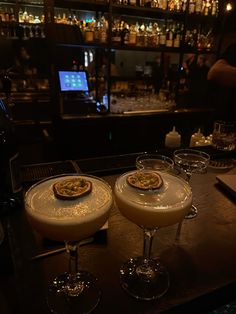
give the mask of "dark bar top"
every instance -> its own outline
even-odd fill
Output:
[[[217,184],[216,176],[220,173],[227,173],[229,169],[218,169],[210,166],[206,174],[193,174],[191,181],[195,205],[197,205],[199,213],[196,219],[184,220],[179,244],[174,241],[177,225],[160,229],[155,236],[152,253],[153,257],[159,257],[169,270],[170,276],[170,287],[166,295],[155,301],[139,301],[128,295],[121,287],[119,281],[119,267],[129,258],[142,254],[143,238],[141,229],[120,214],[115,204],[108,222],[108,230],[97,232],[93,242],[79,248],[79,268],[90,271],[98,278],[102,292],[102,298],[94,313],[100,314],[109,313],[121,314],[138,313],[142,314],[165,313],[207,313],[220,306],[235,299],[236,283],[236,200]],[[67,271],[68,263],[67,255],[64,251],[47,257],[31,260],[34,256],[51,249],[59,249],[63,247],[63,243],[54,242],[43,238],[32,230],[27,221],[23,207],[4,217],[3,221],[7,237],[0,247],[1,257],[0,314],[22,313],[27,314],[45,314],[49,313],[46,302],[46,289],[48,284],[56,275]],[[83,160],[73,161],[74,171],[81,171],[101,176],[113,187],[116,179],[120,174],[133,168],[136,154],[124,156],[112,156],[106,160],[98,159]],[[65,171],[71,171],[71,165],[66,163]],[[111,165],[110,169],[104,169],[104,164]],[[231,158],[236,156],[234,151],[230,156],[224,158]],[[236,174],[236,168],[230,169]],[[215,154],[214,158],[223,156]]]
[[[137,117],[142,116],[148,116],[161,115],[165,114],[170,115],[174,114],[175,115],[186,113],[199,113],[203,115],[206,114],[210,113],[212,114],[215,110],[214,108],[206,107],[175,107],[177,108],[165,110],[167,109],[153,110],[154,111],[149,110],[131,111],[133,110],[127,111],[123,113],[112,113],[100,114],[96,113],[86,114],[64,114],[59,117],[63,120],[81,120],[106,119],[127,118],[137,116]]]

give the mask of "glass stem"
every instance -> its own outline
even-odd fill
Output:
[[[69,274],[72,276],[76,274],[77,274],[78,270],[78,254],[77,247],[78,243],[76,242],[66,242],[66,250],[69,255]]]
[[[155,229],[145,229],[145,228],[143,229],[144,233],[144,241],[143,252],[143,256],[144,260],[147,260],[151,258],[151,253],[153,238],[157,230],[157,228]]]
[[[81,283],[79,279],[78,281],[78,265],[77,242],[65,242],[67,253],[69,253],[69,271],[67,279],[67,283],[65,287],[65,292],[68,296],[73,297],[80,295],[84,289],[84,286],[82,281]]]
[[[191,177],[192,173],[190,172],[192,171],[186,171],[186,180],[189,184]]]

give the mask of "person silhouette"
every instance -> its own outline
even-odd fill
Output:
[[[236,107],[235,98],[236,94],[235,90],[236,86],[236,43],[232,43],[234,44],[230,44],[219,58],[212,66],[209,71],[207,77],[209,84],[209,94],[208,99],[209,105],[213,106],[216,110],[215,114],[215,118],[228,121],[236,121]]]

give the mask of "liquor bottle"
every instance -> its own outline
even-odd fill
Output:
[[[94,41],[94,30],[91,22],[87,22],[86,24],[85,33],[84,39],[86,43],[89,43]]]
[[[203,6],[202,1],[203,0],[196,0],[195,11],[197,14],[201,14],[202,10],[202,4]]]
[[[212,0],[212,6],[211,13],[213,16],[217,16],[218,14],[218,0]]]
[[[165,29],[163,26],[160,30],[160,34],[159,39],[160,46],[165,46],[166,44],[166,34]]]
[[[136,28],[135,24],[132,24],[130,27],[129,37],[129,41],[128,44],[132,46],[136,46],[137,41],[137,37]]]
[[[175,9],[175,1],[173,0],[169,0],[168,3],[168,7],[170,11],[176,10]]]
[[[147,7],[151,7],[151,2],[153,1],[149,0],[145,0],[145,2],[144,6]]]
[[[121,37],[122,43],[122,45],[128,45],[129,43],[129,33],[130,35],[129,27],[128,23],[124,22],[121,24],[123,25],[122,30],[122,35],[121,33],[122,39]]]
[[[5,14],[4,12],[5,16],[5,22],[9,22],[10,18],[9,20],[9,13],[8,8],[5,8]]]
[[[187,0],[183,0],[182,3],[182,7],[181,9],[184,13],[186,11],[187,5]]]
[[[103,44],[107,43],[108,37],[108,24],[107,20],[106,20],[104,15],[102,15],[99,21],[99,26],[100,24],[99,31],[99,42]]]
[[[136,32],[136,46],[141,47],[142,45],[142,33],[141,28],[138,22],[137,21],[135,26]]]
[[[17,147],[15,134],[14,127],[10,113],[4,102],[0,98],[0,152],[1,150],[0,159],[0,183],[1,187],[0,192],[0,215],[20,205],[22,201],[22,189],[20,177],[19,159],[19,155]]]
[[[160,34],[159,35],[160,30],[159,26],[157,22],[156,21],[153,25],[153,31],[152,29],[153,35],[153,47],[158,47],[159,45],[159,40],[160,42],[159,38]]]
[[[203,14],[206,16],[210,15],[211,13],[211,4],[209,0],[206,0],[205,3],[204,10]]]
[[[162,0],[159,4],[159,8],[163,10],[167,10],[168,6],[168,0]]]
[[[120,46],[121,44],[121,35],[120,20],[119,21],[118,19],[114,21],[112,27],[112,34],[111,38],[112,44],[116,46]]]
[[[173,47],[178,48],[180,47],[181,37],[181,33],[182,33],[180,24],[178,22],[174,29],[173,34],[174,32],[173,37]]]
[[[195,4],[196,6],[195,0],[190,0],[189,3],[189,12],[190,14],[195,13]]]
[[[5,22],[5,15],[3,10],[1,6],[0,7],[0,22]]]
[[[154,8],[158,8],[159,4],[158,6],[158,1],[156,0],[152,0],[151,3],[151,7]]]
[[[172,47],[173,45],[173,32],[172,27],[171,25],[167,25],[166,32],[166,47]]]
[[[145,6],[145,0],[137,0],[137,5],[140,6]]]

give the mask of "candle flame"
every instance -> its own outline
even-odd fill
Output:
[[[232,9],[232,4],[231,3],[227,3],[226,6],[226,11],[231,11]]]

